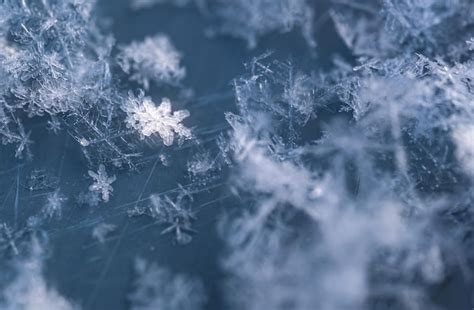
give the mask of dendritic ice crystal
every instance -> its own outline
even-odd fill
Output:
[[[89,190],[93,192],[97,192],[101,194],[103,201],[108,202],[111,195],[113,191],[112,183],[116,181],[116,177],[114,176],[109,177],[103,164],[101,164],[97,172],[89,170],[88,172],[89,176],[93,179],[94,183],[89,186]]]
[[[152,101],[150,97],[144,97],[142,93],[136,97],[132,94],[129,94],[128,101],[123,108],[127,115],[126,121],[128,126],[139,132],[141,138],[149,137],[157,133],[163,141],[163,145],[171,146],[176,136],[182,139],[190,139],[192,136],[191,130],[180,123],[191,114],[186,110],[180,110],[172,112],[171,101],[167,98],[163,98],[161,102],[158,106]]]

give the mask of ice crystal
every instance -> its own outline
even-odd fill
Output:
[[[185,69],[180,65],[181,55],[172,44],[169,38],[163,35],[156,35],[153,37],[147,37],[141,42],[133,42],[126,46],[122,47],[118,59],[120,65],[125,72],[131,74],[130,79],[135,81],[142,85],[147,91],[152,82],[159,85],[166,84],[176,85],[185,77],[186,73]]]
[[[443,51],[448,54],[458,54],[459,50],[453,49],[444,42],[450,42],[457,45],[467,40],[466,31],[474,22],[471,4],[467,0],[415,1],[408,0],[396,1],[389,0],[383,1],[359,1],[333,0],[334,8],[330,13],[337,29],[342,38],[356,55],[374,56],[381,55],[388,56],[397,54],[401,51],[422,49],[431,54]],[[405,49],[400,49],[401,45]]]
[[[145,215],[152,218],[158,222],[166,226],[162,231],[161,234],[173,234],[175,242],[180,245],[184,245],[190,243],[196,233],[192,226],[196,219],[194,212],[189,208],[188,203],[193,200],[191,193],[179,185],[180,190],[175,200],[173,200],[168,196],[161,197],[160,195],[154,194],[149,197],[150,203],[148,206],[141,207],[137,206],[128,210],[128,215],[133,217]]]
[[[92,15],[95,1],[87,1],[69,0],[13,1],[7,0],[4,4],[0,13],[2,17],[0,47],[0,74],[2,78],[0,90],[0,117],[2,121],[0,128],[0,134],[3,144],[13,144],[16,148],[16,157],[20,158],[26,154],[28,159],[33,158],[29,148],[31,143],[29,130],[23,128],[27,118],[48,116],[47,128],[55,133],[65,128],[78,141],[85,139],[89,142],[86,156],[91,163],[113,161],[131,164],[129,153],[131,144],[119,145],[109,136],[117,136],[120,127],[117,124],[118,114],[111,102],[120,100],[120,92],[112,82],[110,66],[113,39],[102,34]],[[119,135],[123,140],[123,132]]]
[[[51,131],[56,134],[58,134],[61,130],[61,124],[59,120],[56,116],[51,116],[51,118],[48,122],[47,125],[47,129]]]
[[[48,194],[47,199],[47,201],[42,210],[43,214],[46,219],[59,218],[62,216],[62,211],[63,205],[67,198],[60,193],[58,189],[52,193]]]
[[[289,139],[293,133],[292,129],[299,126],[303,126],[310,118],[315,117],[315,111],[317,106],[321,106],[325,104],[324,93],[321,92],[324,86],[324,82],[296,70],[291,62],[281,62],[269,60],[271,53],[267,53],[253,59],[248,65],[251,74],[234,80],[234,89],[236,96],[237,104],[242,111],[249,111],[253,110],[265,112],[268,112],[267,116],[263,113],[255,116],[262,118],[258,121],[263,127],[265,123],[262,119],[268,116],[276,120],[280,120],[287,133]]]
[[[173,144],[175,136],[184,139],[190,139],[192,135],[190,130],[180,123],[191,114],[186,110],[181,110],[172,112],[171,107],[171,101],[167,98],[163,98],[159,106],[156,106],[150,97],[144,97],[143,93],[140,93],[137,98],[130,92],[128,101],[123,108],[127,115],[126,121],[128,126],[138,131],[142,139],[149,137],[154,134],[158,134],[163,141],[163,145],[170,146]]]
[[[88,173],[90,177],[94,180],[93,184],[89,186],[89,191],[96,192],[100,193],[103,201],[108,202],[112,192],[113,192],[113,188],[111,185],[117,178],[114,176],[109,177],[107,173],[103,164],[100,164],[97,172],[89,170]]]
[[[234,276],[231,286],[239,289],[242,295],[232,299],[236,308],[257,309],[268,306],[273,309],[285,309],[289,304],[294,309],[320,308],[325,309],[366,309],[372,301],[394,299],[399,308],[414,309],[432,306],[427,294],[430,286],[443,280],[450,261],[443,253],[448,249],[442,236],[442,229],[434,229],[433,210],[449,208],[437,191],[445,178],[454,178],[444,155],[439,153],[442,144],[435,140],[423,146],[437,132],[437,139],[447,140],[451,138],[447,129],[453,130],[458,159],[464,164],[469,156],[468,129],[459,125],[472,117],[472,93],[469,89],[470,62],[451,64],[417,55],[380,60],[376,58],[361,60],[361,65],[346,73],[334,72],[342,80],[322,91],[313,86],[301,92],[306,95],[312,89],[324,103],[311,105],[315,114],[328,106],[326,100],[338,95],[343,104],[349,107],[356,122],[348,122],[336,113],[328,124],[321,127],[321,137],[307,144],[287,137],[290,130],[298,138],[312,122],[311,118],[291,123],[293,115],[278,112],[282,108],[274,103],[286,102],[278,97],[278,88],[270,88],[275,81],[286,81],[274,65],[268,65],[268,54],[249,65],[251,74],[239,78],[234,86],[239,114],[227,113],[226,118],[232,128],[228,145],[223,148],[236,168],[233,176],[234,193],[250,201],[240,215],[225,221],[222,227],[230,252],[223,264]],[[420,149],[430,154],[420,168],[416,166]],[[350,262],[344,259],[343,251],[349,247],[354,249]],[[414,183],[433,194],[428,198],[422,197]],[[396,283],[397,288],[388,293],[379,287]],[[420,274],[420,278],[413,284],[412,273]],[[425,177],[424,172],[429,163],[431,176]],[[404,267],[398,268],[395,282],[393,265]],[[312,279],[308,274],[320,274],[317,280]],[[294,225],[302,219],[305,225]],[[387,255],[379,256],[380,251],[386,251]],[[348,280],[343,284],[338,282],[342,278]],[[314,254],[308,254],[308,249],[314,249]],[[466,189],[463,184],[460,194]]]
[[[150,198],[151,203],[150,210],[152,216],[160,222],[168,226],[162,232],[162,234],[170,233],[174,235],[174,239],[178,244],[183,245],[192,241],[193,235],[197,232],[192,228],[192,224],[196,219],[196,218],[192,211],[185,207],[183,200],[179,199],[175,202],[166,196],[162,198],[157,195],[152,195]]]

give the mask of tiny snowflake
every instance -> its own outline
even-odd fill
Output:
[[[63,204],[67,199],[66,197],[59,193],[59,190],[57,190],[53,192],[49,194],[48,194],[46,203],[42,210],[44,218],[49,219],[53,218],[54,217],[60,218],[62,214],[62,210]]]
[[[61,128],[61,124],[59,120],[56,116],[52,115],[50,120],[47,123],[47,129],[51,131],[55,134],[57,134],[60,132]]]
[[[167,146],[171,146],[173,143],[175,135],[185,139],[190,139],[192,136],[191,130],[180,123],[191,114],[186,110],[181,110],[171,113],[171,101],[167,98],[163,98],[161,104],[157,107],[149,97],[144,97],[142,92],[137,98],[132,94],[129,95],[129,99],[123,110],[128,114],[126,121],[128,126],[133,128],[139,132],[142,139],[156,133],[163,139],[163,143]]]
[[[102,197],[103,201],[108,202],[111,194],[113,191],[111,184],[116,180],[116,176],[108,177],[107,173],[103,164],[101,164],[97,173],[90,170],[88,172],[89,176],[94,179],[94,183],[89,187],[89,190],[95,192],[100,192]]]

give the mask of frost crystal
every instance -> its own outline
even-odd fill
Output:
[[[123,108],[127,115],[126,121],[128,126],[133,128],[139,132],[142,139],[143,139],[157,133],[162,139],[165,146],[171,146],[173,143],[175,135],[184,139],[190,139],[192,135],[191,131],[180,123],[191,114],[186,110],[180,110],[172,113],[170,100],[167,98],[163,98],[161,104],[157,107],[151,99],[150,97],[144,97],[142,93],[137,97],[130,93],[129,95],[129,99]]]
[[[180,65],[181,55],[172,44],[168,37],[161,35],[155,35],[157,36],[145,38],[143,42],[133,42],[126,46],[121,48],[121,52],[118,56],[118,61],[123,70],[131,75],[130,79],[135,81],[142,85],[148,91],[151,81],[159,85],[163,84],[176,85],[185,77],[186,73],[185,69]]]
[[[94,182],[90,187],[89,185],[89,190],[95,192],[100,192],[103,201],[108,202],[111,194],[113,191],[111,184],[116,180],[116,176],[109,177],[107,173],[103,164],[100,164],[97,173],[90,170],[88,171],[89,177],[93,178]]]
[[[153,263],[149,263],[142,259],[135,260],[135,270],[138,276],[134,282],[134,290],[128,297],[132,304],[131,310],[175,309],[184,310],[201,310],[206,299],[203,285],[199,280],[180,274],[174,275],[168,270],[160,267]]]

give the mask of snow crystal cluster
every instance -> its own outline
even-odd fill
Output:
[[[213,309],[332,310],[457,309],[459,292],[469,292],[465,303],[472,302],[474,171],[474,6],[473,0],[131,0],[117,6],[136,20],[164,11],[195,18],[190,24],[206,35],[189,48],[165,30],[170,27],[158,17],[138,39],[117,35],[119,18],[106,0],[0,0],[0,223],[0,309],[101,309],[105,308],[186,310]],[[209,57],[233,48],[226,56],[240,55],[241,73],[223,81],[224,70],[195,71],[190,63],[205,60],[210,68],[227,66]],[[303,51],[288,47],[294,54],[284,58],[272,40],[300,40]],[[81,270],[66,280],[57,274],[66,264],[67,270]],[[198,78],[214,85],[216,94],[199,84]]]

